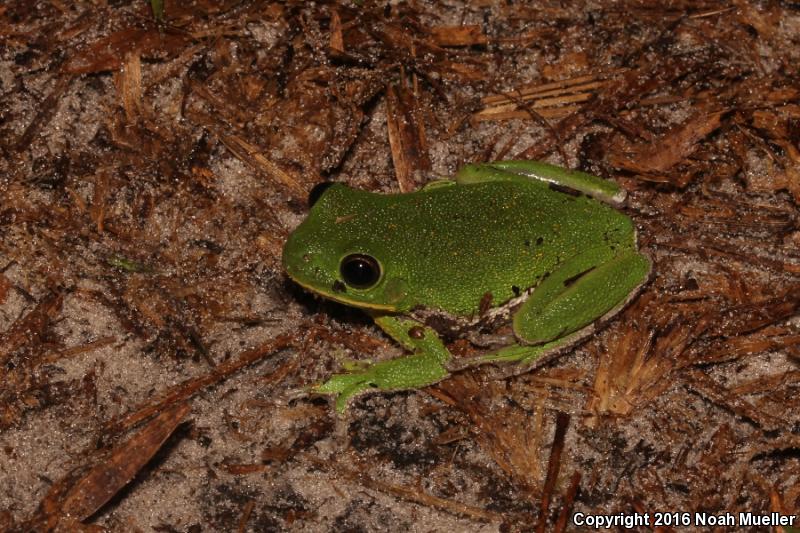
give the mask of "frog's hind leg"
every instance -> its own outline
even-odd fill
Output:
[[[619,310],[634,292],[647,278],[651,266],[648,258],[634,250],[627,250],[594,267],[591,253],[582,254],[544,280],[535,290],[531,296],[515,313],[513,321],[514,332],[523,344],[550,346],[555,342],[556,346],[566,344],[573,333],[601,318]]]
[[[456,182],[460,184],[494,181],[534,180],[550,184],[555,187],[569,190],[595,197],[610,204],[618,206],[624,202],[627,193],[614,182],[583,172],[569,169],[537,161],[511,160],[509,161],[498,161],[490,163],[466,165],[459,170],[455,177]]]
[[[514,315],[514,331],[520,342],[507,346],[488,354],[473,358],[452,360],[447,365],[449,370],[454,371],[477,365],[489,363],[514,363],[517,368],[512,375],[524,372],[568,347],[592,332],[595,321],[611,316],[621,309],[635,294],[635,289],[645,281],[650,269],[650,262],[647,257],[631,250],[616,256],[609,261],[596,268],[591,267],[594,255],[590,251],[583,254],[549,277],[537,287],[531,296]],[[502,372],[500,376],[507,377],[510,373]]]

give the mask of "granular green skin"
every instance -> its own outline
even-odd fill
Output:
[[[308,218],[291,236],[285,247],[284,262],[290,275],[302,285],[332,298],[352,305],[404,312],[418,306],[439,309],[456,316],[468,316],[478,312],[482,299],[490,292],[492,306],[499,306],[537,283],[580,251],[595,249],[597,264],[606,261],[621,249],[636,250],[635,233],[630,219],[610,206],[581,194],[577,195],[552,190],[549,184],[534,180],[520,181],[495,181],[444,186],[403,194],[380,194],[355,190],[340,184],[333,185],[314,206]],[[370,255],[380,263],[384,275],[378,285],[366,291],[345,286],[339,272],[339,263],[344,257],[355,253]],[[339,292],[334,289],[336,281],[345,291]]]

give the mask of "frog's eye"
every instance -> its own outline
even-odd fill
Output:
[[[320,199],[323,194],[330,186],[334,185],[335,182],[331,181],[326,181],[316,184],[309,193],[308,202],[309,208],[313,207],[316,202]]]
[[[346,284],[358,289],[367,289],[377,284],[381,276],[381,269],[377,260],[369,255],[359,254],[352,254],[345,257],[340,264],[340,272],[342,277]]]

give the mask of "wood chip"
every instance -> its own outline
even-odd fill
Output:
[[[131,437],[113,447],[108,456],[91,464],[80,467],[55,484],[42,501],[36,516],[30,525],[30,529],[53,529],[59,522],[82,521],[92,515],[126,485],[160,448],[191,409],[189,403],[179,403],[169,407],[141,428]]]
[[[448,47],[456,47],[487,44],[488,40],[479,25],[464,25],[462,26],[438,26],[430,29],[431,35],[435,43],[440,46]]]
[[[394,166],[400,192],[410,192],[418,188],[414,177],[416,172],[430,170],[431,166],[428,151],[427,141],[417,98],[410,90],[401,86],[388,86],[387,91],[387,117],[388,133]]]

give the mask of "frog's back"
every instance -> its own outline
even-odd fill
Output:
[[[598,248],[598,254],[613,255],[618,248],[635,246],[635,236],[630,219],[610,206],[580,194],[553,190],[547,183],[532,180],[459,184],[425,189],[409,194],[379,196],[372,204],[372,214],[365,213],[373,236],[391,244],[384,261],[396,266],[414,290],[418,301],[449,312],[463,315],[475,312],[488,292],[492,295],[492,305],[500,305],[532,287],[570,257],[591,248]]]

